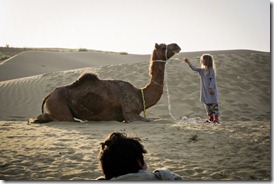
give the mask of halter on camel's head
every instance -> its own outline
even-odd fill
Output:
[[[152,55],[152,61],[157,62],[165,62],[175,54],[180,52],[181,48],[175,43],[169,44],[170,45],[163,44],[159,44],[155,43],[155,48]]]
[[[164,68],[167,61],[170,58],[175,54],[180,52],[181,48],[175,43],[173,43],[168,45],[161,43],[163,44],[159,44],[155,43],[155,47],[151,56],[150,65],[150,76],[152,76],[154,72],[154,71],[158,71],[160,70],[164,71],[165,68]],[[162,69],[159,65],[164,66]],[[157,64],[155,63],[159,63],[159,64]],[[162,64],[160,64],[160,63],[164,63]]]

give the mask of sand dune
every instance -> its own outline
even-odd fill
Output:
[[[107,134],[113,131],[122,131],[131,134],[135,133],[140,136],[149,152],[145,157],[150,171],[164,166],[181,175],[187,180],[270,180],[270,128],[271,70],[270,53],[242,50],[233,51],[207,51],[214,56],[217,67],[217,77],[222,124],[218,126],[209,125],[201,123],[205,115],[204,107],[199,101],[199,78],[197,74],[191,71],[182,59],[188,57],[195,66],[199,66],[199,56],[205,52],[182,53],[171,59],[166,66],[166,70],[171,106],[171,112],[169,113],[166,86],[161,100],[147,111],[149,118],[158,118],[151,123],[135,122],[127,124],[113,121],[107,122],[84,122],[80,123],[58,122],[53,122],[46,124],[27,124],[27,119],[38,116],[43,98],[56,87],[69,84],[76,80],[82,72],[94,72],[102,79],[119,79],[128,81],[137,87],[144,87],[149,81],[149,55],[121,55],[113,53],[94,52],[80,53],[26,52],[19,55],[0,65],[0,102],[0,134],[1,138],[0,179],[9,180],[91,180],[101,175],[96,158],[99,144]],[[198,140],[192,140],[193,135],[197,135]],[[170,113],[177,119],[171,119]]]
[[[269,120],[270,116],[270,92],[271,88],[270,79],[271,75],[270,70],[270,58],[269,53],[246,52],[240,53],[232,53],[223,54],[221,52],[214,54],[217,67],[217,79],[220,96],[220,108],[222,112],[222,120]],[[104,79],[116,79],[128,81],[137,87],[144,87],[149,81],[149,61],[142,61],[143,57],[139,61],[131,59],[132,63],[127,63],[123,61],[119,64],[96,67],[87,67],[73,70],[59,71],[18,79],[0,82],[1,95],[0,99],[2,104],[0,111],[0,119],[5,120],[26,120],[30,117],[35,117],[40,111],[40,106],[43,98],[55,88],[61,86],[69,84],[76,80],[82,72],[90,71],[98,74],[99,78]],[[188,57],[188,55],[182,53],[170,60],[167,66],[166,79],[168,82],[172,108],[172,112],[176,119],[180,119],[185,116],[189,118],[192,117],[204,117],[204,107],[199,101],[199,78],[196,73],[192,72],[182,61],[182,57]],[[166,88],[163,96],[157,105],[148,110],[149,115],[166,119],[170,119],[167,105]],[[194,65],[199,66],[198,55],[190,57]],[[22,60],[21,65],[25,66],[24,61],[29,62],[29,60]],[[40,56],[45,60],[45,55]],[[118,59],[112,61],[118,63]]]
[[[150,55],[132,55],[107,52],[92,51],[86,52],[53,52],[31,51],[27,51],[19,54],[0,65],[0,81],[8,80],[18,78],[48,73],[67,70],[76,69],[87,67],[97,67],[101,66],[118,64],[123,63],[134,63],[149,60]]]

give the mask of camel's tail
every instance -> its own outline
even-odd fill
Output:
[[[49,96],[45,97],[42,103],[41,110],[43,115],[44,111],[44,105],[46,101],[49,97],[51,95],[47,95]]]

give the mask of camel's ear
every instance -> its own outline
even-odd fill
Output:
[[[155,44],[155,48],[158,49],[159,46],[156,42]]]

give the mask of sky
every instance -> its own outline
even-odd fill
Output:
[[[238,49],[246,49],[270,52],[270,0],[0,0],[0,46],[23,47],[78,48],[83,48],[106,51],[122,52],[126,52],[134,54],[151,54],[155,43],[176,43],[182,48],[182,52]]]

